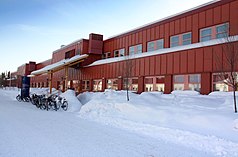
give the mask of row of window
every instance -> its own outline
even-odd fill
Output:
[[[227,23],[223,23],[225,24],[222,24],[206,28],[200,30],[200,42],[208,41],[209,40],[221,38],[226,37],[230,34],[228,32],[229,28],[229,24]],[[176,35],[170,37],[170,47],[174,47],[183,45],[187,45],[192,43],[192,34],[191,32],[187,32],[187,33]],[[147,42],[147,52],[162,49],[164,48],[164,39],[160,39],[158,40]],[[142,44],[137,44],[139,45],[130,46],[129,49],[129,55],[132,55],[142,53]],[[125,50],[123,47],[122,49],[116,50],[114,52],[114,57],[118,57],[125,56]],[[107,52],[103,54],[103,58],[109,58],[111,57],[111,53],[109,52]]]

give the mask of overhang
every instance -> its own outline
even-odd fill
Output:
[[[88,57],[88,55],[86,54],[82,55],[77,55],[73,57],[68,59],[64,59],[58,62],[51,64],[47,66],[45,66],[45,67],[35,71],[31,72],[31,75],[40,75],[46,73],[53,73],[60,70],[64,69],[65,67],[69,67],[74,65],[78,63],[83,61],[84,59]]]

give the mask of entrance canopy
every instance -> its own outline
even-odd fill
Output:
[[[88,55],[86,54],[82,55],[77,55],[73,57],[68,59],[64,59],[60,61],[44,67],[44,68],[31,72],[31,75],[40,75],[46,73],[53,73],[60,70],[64,69],[65,67],[69,67],[74,65],[78,63],[83,61],[84,59],[88,57]]]
[[[77,55],[73,57],[68,59],[64,59],[60,61],[44,67],[44,68],[31,72],[31,75],[29,76],[35,76],[47,73],[49,74],[49,81],[50,93],[52,93],[52,83],[53,73],[63,69],[65,69],[65,92],[67,89],[68,73],[68,68],[83,61],[85,61],[83,60],[89,56],[86,54],[83,55]]]

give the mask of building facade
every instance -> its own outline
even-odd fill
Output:
[[[103,91],[107,89],[124,90],[128,85],[130,90],[140,93],[146,91],[162,91],[165,93],[169,93],[174,90],[194,90],[198,91],[202,94],[207,94],[215,90],[226,91],[230,90],[228,86],[221,82],[224,80],[219,80],[217,74],[222,70],[219,65],[225,63],[223,54],[227,52],[223,47],[227,43],[221,40],[229,36],[234,37],[233,46],[238,44],[236,36],[238,35],[238,0],[215,0],[184,12],[152,23],[107,39],[103,41],[103,35],[90,33],[89,39],[80,39],[53,52],[51,59],[41,63],[30,62],[24,66],[18,69],[17,73],[23,75],[27,75],[34,71],[68,58],[78,55],[88,54],[88,56],[84,61],[70,67],[68,71],[67,79],[65,79],[65,70],[60,70],[53,74],[53,87],[62,89],[69,88],[73,88],[79,92],[88,91]],[[48,74],[43,75],[31,77],[31,87],[48,87]]]

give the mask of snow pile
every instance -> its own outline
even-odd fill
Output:
[[[221,156],[238,156],[237,148],[238,148],[237,120],[237,115],[233,114],[232,101],[232,97],[223,95],[222,97],[215,94],[207,95],[201,95],[197,92],[191,91],[173,91],[172,94],[163,94],[160,92],[146,92],[139,95],[130,93],[130,102],[126,100],[126,91],[116,91],[108,90],[102,93],[95,93],[89,92],[81,94],[78,97],[81,102],[84,102],[79,115],[81,118],[96,121],[105,124],[128,130],[136,133],[146,135],[158,139],[160,139],[204,151]]]
[[[75,94],[75,91],[73,90],[69,90],[68,88],[68,90],[60,95],[61,96],[65,98],[66,98],[66,99],[68,103],[68,110],[66,111],[72,112],[76,112],[80,110],[82,105],[80,102],[77,98]]]
[[[234,130],[235,128],[238,132],[238,119],[234,120]]]

